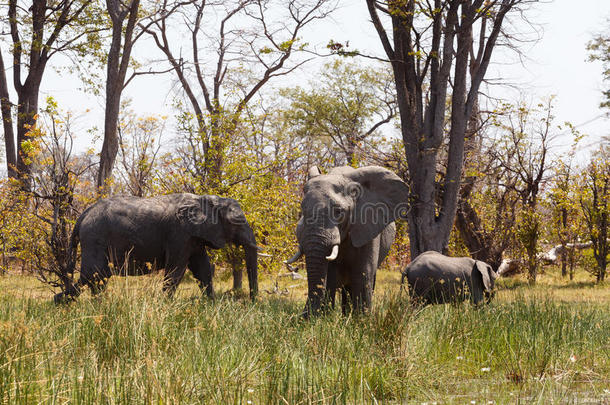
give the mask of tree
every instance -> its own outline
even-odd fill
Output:
[[[269,81],[288,74],[306,62],[309,58],[301,58],[290,64],[296,54],[304,52],[306,45],[300,38],[303,29],[318,20],[327,16],[334,7],[334,1],[324,0],[303,1],[299,0],[279,1],[247,0],[219,1],[189,1],[172,11],[166,0],[162,4],[161,17],[150,27],[146,29],[174,72],[186,97],[189,108],[188,118],[195,121],[196,134],[201,147],[193,148],[202,152],[201,156],[194,156],[199,177],[213,189],[222,184],[222,170],[225,150],[245,108]],[[176,36],[189,36],[191,49],[183,53],[184,43],[177,47],[172,39]]]
[[[31,163],[27,156],[31,146],[30,131],[36,127],[39,92],[44,73],[50,59],[56,54],[69,51],[83,52],[92,35],[99,31],[97,11],[93,9],[93,0],[73,0],[59,1],[35,0],[23,3],[18,0],[9,0],[6,6],[6,18],[3,23],[10,34],[9,52],[12,57],[12,75],[14,89],[17,95],[16,114],[17,143],[15,144],[13,125],[13,108],[15,104],[10,101],[8,82],[5,74],[6,68],[2,53],[0,49],[0,101],[3,123],[6,153],[7,169],[10,177],[20,179],[25,190],[30,188]]]
[[[579,240],[579,236],[583,233],[582,218],[579,205],[577,175],[573,162],[574,148],[570,154],[557,162],[553,171],[551,188],[548,194],[547,203],[554,221],[546,224],[550,227],[551,237],[560,243],[554,248],[559,254],[561,262],[561,273],[562,277],[570,276],[573,280],[576,255],[576,250]]]
[[[594,37],[587,45],[587,49],[589,52],[589,61],[600,61],[603,65],[603,78],[606,84],[610,83],[610,31],[606,31],[596,34]],[[610,89],[608,89],[603,91],[603,95],[604,99],[601,104],[601,107],[608,108],[610,107]]]
[[[62,114],[53,99],[49,97],[41,114],[42,125],[32,134],[32,142],[34,151],[31,156],[32,161],[31,196],[33,214],[39,220],[29,224],[30,229],[39,236],[39,243],[31,248],[31,259],[34,263],[35,272],[39,279],[53,287],[59,287],[64,291],[72,285],[76,256],[70,245],[71,228],[83,207],[83,201],[78,200],[87,196],[82,191],[76,192],[85,174],[93,164],[87,159],[80,158],[73,153],[75,119],[70,113]]]
[[[110,17],[112,34],[110,46],[107,57],[106,98],[104,128],[104,138],[100,156],[100,161],[97,180],[97,187],[102,189],[111,175],[118,150],[118,123],[122,93],[125,86],[125,80],[130,61],[131,52],[135,41],[134,30],[137,23],[140,0],[131,0],[127,3],[117,0],[106,0],[107,10]]]
[[[304,183],[307,175],[308,168],[314,165],[323,166],[328,162],[334,161],[336,155],[329,144],[328,140],[304,136],[288,117],[284,100],[278,101],[267,93],[264,97],[265,103],[254,103],[244,109],[244,117],[241,121],[227,152],[227,156],[239,153],[250,155],[257,168],[267,168],[276,176],[289,182]]]
[[[129,194],[140,197],[148,196],[153,190],[153,182],[156,171],[161,145],[161,138],[165,129],[165,117],[158,118],[153,116],[139,117],[132,111],[125,111],[120,120],[118,132],[120,168],[117,175],[122,179],[120,186],[124,187]]]
[[[316,80],[311,83],[311,90],[306,90],[300,87],[282,90],[283,95],[290,101],[290,108],[285,113],[285,119],[291,121],[302,137],[329,138],[332,143],[344,156],[345,161],[333,162],[337,165],[346,164],[356,167],[361,157],[362,146],[385,124],[389,123],[395,115],[395,92],[390,74],[379,67],[364,67],[337,61],[325,66]]]
[[[456,212],[462,172],[467,124],[473,112],[480,86],[484,78],[507,15],[525,0],[486,1],[482,0],[436,0],[432,2],[409,0],[387,1],[367,0],[368,11],[394,73],[402,136],[409,172],[411,187],[409,221],[409,233],[412,257],[426,250],[444,251],[447,247]],[[437,165],[445,144],[447,149],[444,180],[437,185]],[[451,82],[450,118],[447,118],[447,98]],[[477,41],[476,47],[473,39],[475,29]],[[385,26],[386,21],[391,22],[391,29]]]
[[[582,186],[580,196],[580,203],[585,221],[592,244],[594,257],[597,263],[597,268],[591,271],[595,276],[597,282],[603,282],[605,278],[608,261],[608,255],[610,252],[610,244],[608,240],[608,230],[610,223],[610,155],[607,145],[602,151],[593,156],[590,163],[584,172],[581,177]]]
[[[497,162],[492,152],[497,146],[495,142],[491,142],[483,147],[477,155],[471,155],[471,161],[461,188],[455,225],[470,254],[474,259],[484,261],[490,264],[494,269],[498,269],[503,259],[503,254],[511,245],[514,241],[514,226],[516,222],[516,206],[518,202],[518,196],[515,190],[515,185],[518,181],[517,177]]]
[[[528,267],[528,277],[531,283],[535,283],[539,266],[538,249],[538,244],[542,231],[542,220],[539,210],[540,196],[548,178],[546,174],[549,169],[550,159],[550,149],[556,137],[554,131],[553,99],[551,96],[545,104],[541,103],[536,106],[531,107],[523,103],[516,105],[505,104],[501,109],[505,112],[496,118],[495,123],[499,143],[492,157],[505,169],[518,179],[511,186],[520,198],[520,207],[517,217],[516,232],[518,240],[526,254]]]
[[[126,3],[120,0],[106,0],[107,10],[110,20],[112,36],[107,56],[104,60],[106,64],[106,79],[104,131],[103,145],[100,154],[100,161],[97,179],[98,191],[103,192],[112,173],[119,147],[118,130],[122,93],[129,83],[138,75],[164,73],[153,71],[133,71],[128,78],[127,74],[128,70],[134,63],[131,57],[132,50],[137,40],[142,37],[147,28],[156,22],[158,18],[163,18],[162,12],[172,13],[174,9],[183,4],[179,1],[161,10],[156,8],[156,4],[151,4],[151,10],[142,11],[140,7],[140,0],[130,0]]]

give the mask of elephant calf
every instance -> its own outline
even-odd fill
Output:
[[[416,257],[406,268],[403,273],[402,281],[407,278],[411,295],[414,299],[419,299],[428,304],[464,301],[469,295],[472,302],[477,305],[486,297],[491,297],[491,293],[494,287],[494,281],[498,276],[487,263],[467,257],[449,257],[434,251],[427,251]]]

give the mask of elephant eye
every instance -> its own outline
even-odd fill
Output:
[[[332,215],[333,219],[338,220],[343,220],[344,212],[344,211],[341,207],[335,206],[332,209]]]

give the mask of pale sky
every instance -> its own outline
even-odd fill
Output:
[[[542,37],[536,44],[525,44],[523,50],[526,57],[522,65],[513,59],[513,63],[494,65],[490,70],[490,77],[499,76],[516,85],[529,98],[536,99],[556,94],[556,114],[558,122],[569,121],[578,126],[581,131],[590,135],[582,144],[591,146],[602,136],[610,133],[607,128],[609,123],[599,106],[602,87],[601,64],[587,62],[586,44],[594,34],[608,25],[606,18],[610,16],[610,0],[556,0],[550,3],[538,4],[529,15],[530,20],[542,28]],[[369,19],[364,0],[350,2],[343,0],[343,5],[330,20],[320,22],[304,39],[321,47],[331,38],[337,41],[350,41],[350,47],[383,56],[379,40]],[[78,113],[92,108],[94,122],[87,122],[88,126],[96,125],[103,129],[103,100],[75,91],[80,85],[76,79],[60,77],[49,68],[43,81],[40,105],[48,95],[54,96],[62,108]],[[142,114],[172,115],[171,98],[167,93],[174,76],[168,75],[164,77],[147,77],[135,81],[127,88],[126,95],[131,98],[133,109]],[[309,74],[314,73],[320,61],[302,69],[301,73],[282,78],[282,87],[303,84]],[[495,96],[506,97],[513,101],[517,99],[516,91],[506,88],[497,88],[493,91]],[[91,141],[82,134],[77,143],[80,147],[91,146]],[[153,49],[140,49],[138,53],[157,52]],[[531,32],[531,28],[523,28]]]
[[[610,0],[556,0],[549,4],[540,4],[531,18],[542,25],[542,39],[525,52],[528,58],[524,62],[524,66],[515,66],[510,76],[523,83],[525,91],[543,97],[556,95],[556,114],[558,122],[568,121],[578,126],[579,131],[590,135],[582,142],[582,146],[595,147],[596,142],[602,136],[610,134],[609,123],[599,105],[602,100],[602,64],[587,61],[586,45],[597,32],[610,29],[608,22],[610,15]]]

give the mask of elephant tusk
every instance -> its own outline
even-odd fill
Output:
[[[333,247],[330,256],[328,256],[325,258],[329,261],[333,261],[337,258],[339,250],[339,245],[333,245]]]
[[[299,248],[293,257],[283,262],[288,265],[293,263],[297,261],[302,255],[303,254],[300,248],[299,246]]]
[[[272,255],[263,253],[257,252],[257,255],[263,257],[272,257]]]

